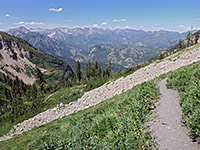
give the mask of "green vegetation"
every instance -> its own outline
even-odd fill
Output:
[[[24,120],[33,116],[39,112],[40,112],[42,107],[43,107],[42,102],[44,95],[45,91],[43,90],[39,90],[35,85],[33,86],[27,85],[16,77],[16,78],[17,79],[13,80],[7,76],[1,73],[0,76],[0,83],[1,87],[0,89],[1,93],[0,102],[0,136],[1,136],[7,132],[8,132],[11,127],[16,124]]]
[[[81,62],[77,61],[76,66],[76,73],[75,78],[77,78],[80,83],[81,80],[82,73],[80,67],[80,63]]]
[[[56,106],[56,105],[61,103],[62,102],[64,104],[68,104],[68,103],[76,100],[81,97],[84,93],[84,85],[80,84],[82,85],[75,85],[71,87],[67,87],[59,89],[59,90],[54,93],[52,93],[52,96],[46,98],[45,101],[45,107],[50,108],[52,108]]]
[[[91,71],[91,67],[90,60],[88,60],[88,62],[86,66],[85,74],[85,78],[88,79],[90,79],[91,74],[92,76]]]
[[[167,86],[174,89],[178,90],[180,97],[180,104],[182,108],[182,121],[185,125],[190,131],[190,134],[191,138],[196,139],[200,138],[200,62],[198,62],[194,64],[189,66],[183,67],[173,72],[169,77]]]
[[[36,78],[36,82],[32,86],[24,84],[23,81],[17,78],[14,80],[3,74],[0,74],[0,80],[2,84],[1,92],[1,96],[0,115],[0,126],[1,124],[0,132],[0,136],[1,136],[8,132],[12,126],[17,124],[22,121],[31,117],[47,109],[52,108],[62,102],[62,103],[66,104],[72,101],[76,100],[83,95],[85,91],[91,90],[102,85],[106,82],[110,80],[111,76],[107,76],[103,77],[100,73],[98,77],[93,76],[95,74],[91,74],[93,69],[91,66],[90,70],[89,79],[84,76],[85,75],[80,76],[80,81],[76,82],[76,78],[72,78],[60,80],[59,79],[58,83],[53,85],[48,83],[44,80],[42,72],[36,67],[32,70],[34,70],[34,74]],[[111,68],[111,67],[108,63],[108,67]],[[6,87],[2,85],[8,85]]]
[[[127,92],[120,95],[112,98],[101,103],[97,105],[70,115],[63,118],[37,128],[16,137],[10,140],[4,141],[0,143],[0,147],[3,149],[63,149],[123,149],[151,149],[155,148],[156,144],[151,141],[151,135],[149,131],[145,130],[146,128],[145,123],[150,120],[151,110],[155,107],[155,103],[159,97],[159,89],[155,87],[155,83],[151,81],[137,86]]]
[[[0,74],[1,78],[0,79],[0,136],[1,136],[8,132],[12,126],[13,126],[21,122],[26,119],[30,118],[37,114],[46,110],[47,109],[55,107],[57,104],[61,103],[61,102],[65,104],[75,100],[82,96],[84,92],[84,87],[82,84],[78,85],[75,85],[59,89],[58,85],[52,86],[47,84],[42,77],[41,71],[37,73],[34,73],[38,75],[37,80],[34,85],[27,85],[17,78],[13,80],[7,76]],[[49,97],[52,92],[52,96],[48,98],[48,95]],[[37,67],[35,70],[39,71],[38,70]]]

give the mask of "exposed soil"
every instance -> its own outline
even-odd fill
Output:
[[[153,138],[159,145],[159,149],[162,150],[196,150],[200,149],[200,148],[197,143],[192,142],[192,140],[190,139],[188,130],[185,128],[181,122],[181,108],[179,104],[179,97],[178,92],[170,89],[167,89],[166,84],[166,79],[159,82],[158,85],[160,88],[160,95],[161,93],[160,99],[157,104],[158,104],[153,114],[155,117],[155,119],[149,123],[150,127],[153,132]]]

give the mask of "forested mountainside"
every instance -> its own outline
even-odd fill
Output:
[[[62,82],[74,77],[74,73],[70,66],[63,61],[57,58],[43,52],[33,47],[28,43],[22,39],[11,36],[4,32],[0,32],[0,122],[3,123],[7,122],[8,120],[12,122],[18,121],[36,113],[42,109],[44,109],[43,101],[46,93],[50,93],[58,89],[57,85],[59,85],[59,80],[62,80]]]
[[[65,82],[70,78],[74,78],[74,73],[70,66],[63,61],[57,58],[43,52],[35,48],[31,45],[22,39],[11,36],[4,32],[0,32],[0,126],[1,126],[0,130],[1,134],[7,131],[14,124],[32,116],[46,109],[48,107],[43,102],[46,95],[51,93],[57,90],[62,87]]]
[[[13,37],[3,32],[0,32],[0,47],[1,61],[0,59],[1,71],[6,75],[8,75],[14,77],[14,76],[18,76],[18,78],[23,80],[26,83],[32,84],[35,80],[34,73],[34,68],[36,67],[40,68],[41,72],[43,72],[44,76],[44,78],[48,81],[55,81],[59,79],[64,78],[73,77],[73,71],[70,66],[63,61],[57,58],[43,52],[35,48],[25,41],[19,38]]]

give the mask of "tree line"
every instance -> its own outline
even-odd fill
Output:
[[[104,77],[102,78],[109,77],[111,76],[111,62],[109,62],[107,67],[106,69],[102,71],[101,67],[97,60],[95,60],[94,65],[92,68],[91,64],[89,59],[86,65],[85,73],[84,75],[81,71],[81,65],[79,61],[76,62],[76,67],[74,80],[80,82],[83,80],[88,81],[95,79],[98,79]]]

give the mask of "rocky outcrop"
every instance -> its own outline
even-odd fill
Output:
[[[34,72],[33,68],[36,66],[45,74],[45,78],[44,79],[48,81],[54,82],[59,78],[64,78],[66,75],[66,78],[75,76],[74,75],[74,73],[71,67],[66,63],[64,61],[52,56],[45,53],[37,49],[22,39],[11,36],[10,35],[3,32],[0,32],[0,48],[1,46],[0,53],[0,71],[3,73],[12,77],[18,76],[18,78],[23,80],[26,84],[31,84],[35,81]]]
[[[32,53],[31,53],[25,48],[22,45],[15,41],[10,39],[8,40],[3,38],[1,34],[0,37],[0,53],[1,57],[0,64],[0,71],[6,75],[13,77],[17,76],[27,84],[33,84],[33,83],[35,80],[35,78],[32,72],[33,72],[33,68],[35,67],[35,64],[34,64],[27,59],[27,58],[34,57]]]

